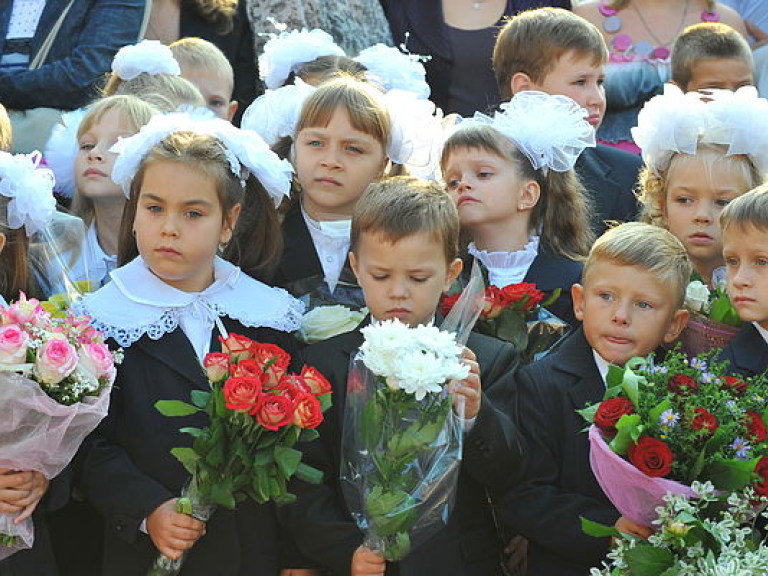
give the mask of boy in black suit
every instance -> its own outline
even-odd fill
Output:
[[[341,437],[349,361],[364,340],[358,329],[311,346],[306,351],[306,360],[321,371],[333,385],[333,405],[320,428],[320,439],[305,446],[305,462],[324,470],[324,484],[313,486],[297,481],[290,489],[298,495],[298,503],[280,509],[284,521],[290,526],[300,550],[311,563],[337,575],[419,575],[427,573],[462,576],[498,575],[501,545],[488,501],[488,492],[506,491],[519,476],[522,466],[522,450],[517,432],[508,416],[493,404],[493,397],[506,402],[510,394],[511,375],[518,361],[518,353],[507,343],[474,334],[470,336],[464,356],[472,371],[467,379],[452,384],[454,394],[465,396],[468,426],[455,508],[445,527],[397,563],[386,563],[383,557],[361,546],[364,537],[347,511],[339,480]],[[441,296],[461,271],[461,260],[457,258],[459,227],[457,210],[449,195],[436,184],[412,178],[391,178],[370,186],[356,206],[352,223],[350,262],[364,292],[366,304],[374,321],[396,318],[412,326],[432,322]]]
[[[517,92],[533,90],[570,97],[588,111],[588,121],[597,129],[602,121],[607,105],[603,86],[604,70],[609,54],[603,36],[593,24],[567,10],[556,8],[541,8],[524,12],[510,19],[498,34],[493,55],[493,64],[499,89],[504,100],[512,99]],[[618,149],[598,144],[595,148],[586,148],[578,158],[575,168],[594,205],[592,226],[597,236],[606,230],[608,221],[636,221],[639,207],[634,192],[641,164],[640,157]]]
[[[650,530],[621,517],[603,494],[589,466],[589,447],[584,420],[575,411],[602,399],[605,391],[605,377],[610,363],[622,366],[633,356],[645,356],[663,343],[673,342],[687,322],[688,314],[682,307],[691,267],[682,244],[666,230],[646,224],[628,223],[608,231],[594,244],[584,269],[583,284],[572,287],[575,316],[584,323],[553,353],[517,372],[515,393],[517,421],[527,442],[528,464],[522,483],[503,497],[500,507],[501,518],[514,530],[529,539],[527,576],[584,575],[604,560],[610,540],[590,537],[581,532],[580,516],[615,527],[623,532],[647,537]]]
[[[768,186],[763,185],[731,201],[722,213],[720,221],[723,232],[723,252],[726,265],[729,297],[744,323],[736,337],[722,352],[720,358],[730,362],[730,370],[745,377],[759,375],[768,368]]]

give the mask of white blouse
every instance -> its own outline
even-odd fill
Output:
[[[488,271],[490,283],[500,288],[513,284],[522,283],[530,267],[538,254],[540,236],[532,236],[523,249],[511,252],[505,251],[490,252],[478,249],[473,242],[468,245],[468,252],[482,263]]]
[[[302,213],[322,266],[325,279],[332,293],[335,289],[347,258],[350,246],[351,220],[325,221],[317,221],[308,216],[302,205]]]

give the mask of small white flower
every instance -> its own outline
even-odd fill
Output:
[[[703,312],[709,300],[710,292],[707,286],[700,281],[696,280],[689,283],[686,289],[685,301],[684,306],[693,312]]]

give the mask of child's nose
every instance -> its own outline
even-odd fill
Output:
[[[627,324],[629,321],[629,307],[628,303],[617,302],[613,310],[613,316],[612,318],[613,322],[620,324]]]
[[[328,146],[321,160],[323,166],[330,167],[336,167],[340,166],[341,162],[340,156],[340,152],[336,147]]]
[[[167,214],[163,221],[162,230],[163,235],[168,236],[176,236],[178,233],[178,228],[176,219],[173,215]]]

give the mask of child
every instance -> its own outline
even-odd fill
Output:
[[[488,270],[489,283],[501,287],[522,282],[535,283],[540,290],[551,292],[559,288],[563,293],[549,309],[565,321],[574,322],[569,288],[581,279],[581,261],[585,258],[593,241],[589,220],[588,202],[572,167],[583,148],[594,144],[594,131],[584,118],[584,110],[569,98],[527,91],[519,94],[491,119],[481,114],[461,123],[444,145],[441,166],[447,189],[457,203],[462,226],[472,239],[467,250]]]
[[[664,93],[648,102],[640,114],[638,127],[632,131],[643,152],[645,165],[640,182],[643,221],[667,228],[683,243],[696,272],[705,284],[713,288],[724,278],[721,232],[718,220],[721,210],[733,199],[762,182],[768,166],[761,134],[768,129],[768,102],[757,97],[754,89],[744,89],[736,94],[724,92],[709,95],[715,100],[707,103],[698,93],[683,94],[675,86],[667,85]]]
[[[248,260],[249,268],[268,268],[279,242],[279,225],[273,203],[289,193],[290,167],[270,151],[265,143],[219,119],[202,121],[178,115],[155,117],[139,134],[124,140],[112,174],[130,194],[121,226],[120,261],[128,263],[112,273],[112,283],[82,300],[82,308],[104,332],[126,350],[119,369],[108,415],[84,453],[83,486],[88,498],[102,514],[106,530],[103,574],[144,574],[159,552],[175,559],[192,547],[184,567],[184,574],[276,574],[278,540],[273,506],[243,502],[237,511],[217,510],[206,524],[176,511],[176,498],[190,477],[169,451],[174,447],[191,445],[192,438],[179,432],[180,426],[204,427],[204,415],[167,419],[153,407],[159,399],[189,400],[190,391],[209,387],[201,363],[206,353],[218,347],[218,336],[236,333],[294,351],[290,333],[298,328],[303,306],[282,290],[269,287],[245,275],[236,264]],[[228,244],[237,258],[234,263],[216,256],[222,244]],[[248,239],[237,232],[243,227]],[[246,253],[244,246],[258,248]]]
[[[119,139],[133,135],[157,113],[155,108],[133,96],[111,96],[99,100],[88,110],[79,126],[77,137],[78,149],[74,164],[76,191],[73,199],[72,212],[83,220],[88,229],[84,244],[79,250],[72,271],[74,280],[91,280],[97,288],[107,282],[109,273],[116,267],[120,224],[126,200],[120,186],[110,179],[116,156],[110,149]]]
[[[199,38],[183,38],[172,43],[170,48],[181,69],[181,76],[191,82],[199,89],[205,100],[205,104],[216,116],[231,122],[238,108],[238,102],[232,98],[234,87],[234,72],[232,66],[220,49],[212,43]]]
[[[687,27],[677,38],[673,44],[671,58],[672,75],[671,80],[685,92],[713,89],[735,90],[741,87],[754,85],[752,50],[743,36],[733,28],[725,24],[714,22],[706,22]]]
[[[555,8],[543,8],[524,12],[510,19],[499,33],[494,50],[493,65],[502,98],[507,100],[523,90],[535,90],[568,96],[588,111],[588,121],[597,129],[601,122],[605,111],[605,94],[602,86],[605,65],[608,59],[608,51],[601,33],[594,25],[566,10]],[[637,203],[633,192],[641,162],[633,154],[598,144],[596,148],[586,148],[577,160],[575,168],[593,204],[592,227],[596,234],[602,233],[607,227],[606,221],[630,221],[636,219]]]
[[[7,112],[4,106],[0,103],[0,151],[10,151],[12,146],[12,126]]]
[[[584,269],[583,284],[573,286],[574,312],[584,324],[547,357],[518,371],[516,378],[516,415],[528,444],[529,457],[523,483],[503,497],[499,508],[503,521],[528,539],[528,576],[587,575],[591,567],[600,565],[608,550],[608,539],[596,539],[583,533],[580,526],[580,516],[624,531],[646,537],[650,531],[621,518],[602,492],[589,467],[589,446],[583,420],[575,411],[602,399],[605,391],[605,377],[610,362],[622,366],[633,356],[645,356],[663,343],[673,341],[686,323],[688,314],[682,307],[690,266],[683,245],[666,230],[641,223],[627,223],[611,230],[598,239],[592,248]]]
[[[729,296],[744,323],[736,336],[721,354],[721,359],[728,360],[732,371],[746,377],[762,374],[768,367],[768,186],[762,185],[731,202],[721,214],[720,223],[723,230],[723,252],[726,265]]]
[[[521,450],[513,423],[493,405],[492,397],[504,403],[510,392],[507,386],[517,360],[512,346],[506,343],[472,333],[466,346],[477,354],[465,353],[473,372],[453,390],[466,398],[466,418],[475,420],[466,438],[455,509],[446,526],[397,564],[387,564],[382,556],[360,546],[364,537],[351,518],[342,498],[339,471],[344,405],[349,362],[363,341],[359,328],[307,348],[306,355],[333,384],[334,404],[320,428],[320,439],[305,446],[305,458],[326,473],[322,486],[295,482],[299,501],[279,511],[291,528],[300,550],[308,560],[335,574],[426,574],[474,576],[496,573],[501,546],[487,499],[486,488],[501,491],[515,481],[521,466]],[[363,289],[372,322],[395,318],[411,326],[432,322],[440,297],[462,270],[458,253],[459,217],[451,198],[436,184],[408,177],[397,177],[371,185],[357,204],[353,218],[350,262]]]

